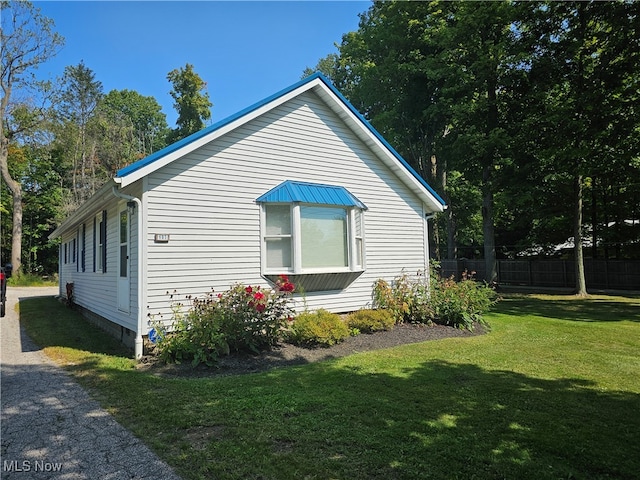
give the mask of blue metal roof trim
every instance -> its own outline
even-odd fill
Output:
[[[352,207],[358,207],[366,210],[367,206],[345,188],[340,186],[310,183],[287,180],[265,193],[256,200],[257,203],[293,203],[298,202],[302,203],[332,205]]]
[[[400,155],[375,129],[364,117],[336,88],[322,73],[317,72],[288,87],[220,121],[173,144],[118,171],[115,177],[124,177],[185,146],[223,127],[261,107],[316,79],[320,79],[368,129],[434,197],[444,206],[446,203],[433,189]]]

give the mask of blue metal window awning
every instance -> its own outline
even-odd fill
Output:
[[[267,192],[256,199],[256,203],[304,203],[311,204],[332,205],[348,207],[356,207],[367,210],[367,206],[345,188],[340,186],[310,183],[287,180]]]

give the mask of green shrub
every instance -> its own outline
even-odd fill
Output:
[[[457,282],[452,279],[439,279],[433,282],[433,288],[431,294],[431,302],[434,312],[434,323],[448,325],[465,329],[472,330],[475,322],[486,327],[490,326],[482,316],[496,301],[495,291],[486,285],[465,277],[462,281]]]
[[[187,297],[188,309],[186,314],[182,313],[183,303],[172,300],[172,323],[169,334],[161,322],[151,322],[153,328],[150,335],[156,343],[160,357],[166,361],[181,362],[190,359],[194,365],[201,363],[214,365],[219,356],[227,354],[231,351],[249,351],[257,353],[276,344],[283,338],[287,322],[292,319],[294,312],[290,305],[290,300],[294,287],[286,277],[281,277],[273,290],[239,284],[234,285],[228,291],[216,294],[212,292],[202,299]]]
[[[350,329],[356,329],[360,332],[365,333],[372,333],[378,331],[382,331],[391,330],[395,324],[395,320],[392,313],[388,310],[380,309],[365,309],[351,313],[347,318],[347,324]]]
[[[214,308],[205,310],[197,304],[185,314],[182,313],[182,303],[172,303],[173,319],[173,331],[169,332],[160,324],[155,324],[150,334],[150,338],[155,342],[160,357],[163,361],[178,363],[189,360],[195,366],[201,363],[211,366],[215,364],[220,355],[229,354],[229,346],[221,330],[221,321]]]
[[[339,315],[321,309],[315,312],[304,312],[297,317],[290,328],[289,335],[289,341],[296,344],[307,345],[316,345],[329,346],[340,342],[350,336],[350,331],[346,324],[342,320]]]
[[[379,308],[388,309],[394,317],[396,323],[410,322],[429,323],[435,323],[473,330],[474,323],[479,323],[488,327],[483,315],[496,301],[496,293],[486,285],[475,281],[468,275],[464,275],[462,281],[456,283],[452,278],[446,279],[440,279],[434,271],[428,284],[422,277],[412,280],[405,274],[395,278],[391,284],[380,278],[374,285],[373,290],[374,305]]]
[[[379,309],[385,309],[390,311],[396,323],[431,323],[433,318],[433,311],[429,303],[429,285],[424,281],[424,277],[420,277],[416,280],[412,280],[405,274],[395,278],[391,284],[382,279],[377,280],[374,284],[373,291],[374,306]]]

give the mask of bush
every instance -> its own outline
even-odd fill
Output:
[[[347,324],[349,328],[358,330],[363,333],[372,333],[378,331],[382,331],[391,330],[396,323],[392,313],[388,310],[378,309],[366,309],[351,313],[347,318]]]
[[[429,286],[420,277],[413,281],[405,274],[395,278],[391,284],[382,279],[377,280],[374,285],[373,290],[374,306],[380,309],[386,309],[390,311],[396,323],[431,323],[433,316],[433,311],[429,303]]]
[[[202,299],[185,297],[189,305],[187,314],[182,313],[183,304],[172,300],[172,332],[168,333],[160,322],[151,322],[153,327],[150,337],[154,337],[161,358],[167,361],[181,362],[190,359],[194,365],[201,363],[213,365],[220,355],[227,354],[231,351],[249,351],[257,353],[276,344],[283,338],[286,324],[293,317],[294,312],[290,305],[290,300],[294,287],[286,277],[281,277],[273,290],[239,284],[232,286],[230,290],[215,295],[213,291]]]
[[[349,328],[342,320],[339,315],[321,309],[315,312],[304,312],[297,317],[290,328],[289,335],[289,341],[296,344],[305,345],[313,345],[330,346],[340,342],[350,336]]]
[[[496,293],[485,284],[479,283],[466,276],[458,283],[451,278],[434,281],[434,287],[431,293],[431,302],[434,312],[434,322],[441,324],[472,330],[475,322],[487,327],[489,326],[483,315],[496,301]]]
[[[431,280],[428,284],[419,277],[415,281],[410,280],[406,274],[395,278],[391,285],[381,278],[374,285],[373,291],[374,305],[380,308],[386,308],[390,310],[397,323],[410,322],[435,323],[473,330],[476,322],[488,327],[488,323],[484,320],[483,315],[496,301],[495,292],[485,284],[474,281],[470,275],[464,275],[462,281],[456,283],[452,278],[440,280],[435,272],[431,276]]]
[[[213,308],[205,312],[196,300],[193,308],[189,310],[187,314],[182,313],[182,303],[172,303],[173,321],[173,331],[169,332],[160,324],[155,324],[149,335],[151,340],[155,343],[160,357],[163,361],[179,363],[190,360],[194,366],[203,363],[209,366],[214,365],[220,355],[229,354],[229,346],[221,330],[220,319]]]

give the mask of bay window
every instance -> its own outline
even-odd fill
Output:
[[[342,187],[295,182],[288,181],[256,200],[262,205],[263,273],[267,275],[286,273],[295,275],[331,273],[360,272],[364,270],[365,263],[364,244],[364,211],[367,207]]]

